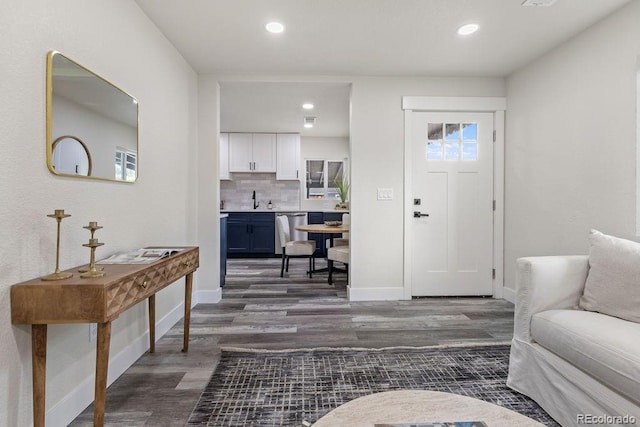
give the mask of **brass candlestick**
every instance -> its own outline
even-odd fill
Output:
[[[46,216],[56,219],[57,223],[57,238],[56,261],[56,265],[54,273],[41,277],[41,280],[50,281],[67,279],[73,276],[73,273],[65,272],[61,272],[59,268],[60,241],[60,225],[63,218],[72,216],[64,213],[64,210],[60,209],[56,209],[53,214],[49,214]]]
[[[98,223],[94,221],[90,221],[88,226],[84,226],[82,227],[86,229],[91,231],[90,243],[94,238],[94,234],[96,230],[103,228],[102,226],[98,226]],[[81,273],[84,273],[90,271],[90,267],[84,267],[77,270]],[[105,267],[99,266],[95,267],[97,271],[103,271]],[[104,244],[100,244],[100,246],[102,245]],[[96,276],[94,277],[98,277],[100,276]],[[82,245],[85,246],[87,245]]]
[[[88,244],[83,244],[83,246],[91,248],[90,262],[88,271],[80,275],[81,278],[92,278],[101,277],[105,275],[105,271],[98,271],[95,264],[95,249],[100,246],[104,245],[104,243],[99,243],[97,238],[91,238]]]

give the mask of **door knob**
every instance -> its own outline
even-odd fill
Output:
[[[419,211],[414,211],[413,216],[415,217],[413,218],[427,217],[430,215],[428,214],[424,214]]]

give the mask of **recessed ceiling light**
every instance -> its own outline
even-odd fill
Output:
[[[470,23],[472,24],[467,24],[460,27],[457,31],[458,35],[464,36],[469,35],[474,33],[479,30],[479,25],[474,23]]]
[[[279,22],[270,22],[265,25],[266,30],[272,33],[281,33],[283,32],[285,28],[283,24]]]
[[[305,123],[304,126],[306,128],[313,128],[313,124],[311,123]]]
[[[310,110],[314,108],[314,105],[311,103],[304,103],[302,106],[302,108],[306,110]]]

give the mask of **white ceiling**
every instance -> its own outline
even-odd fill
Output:
[[[631,0],[558,0],[551,7],[522,7],[522,0],[188,0],[135,0],[141,8],[199,74],[205,73],[284,76],[289,75],[328,75],[339,76],[362,75],[407,76],[483,76],[504,77],[616,10]],[[247,107],[233,106],[234,110],[243,114],[232,114],[226,109],[232,107],[229,100],[220,104],[223,112],[223,128],[234,127],[242,115],[246,124],[254,122]],[[476,34],[463,38],[455,33],[460,24],[477,22],[481,28]],[[285,33],[276,35],[267,33],[263,25],[272,20],[281,21],[286,27]],[[269,110],[272,117],[279,117],[275,106],[282,102],[274,99]],[[248,99],[250,94],[241,95],[241,88],[229,86],[229,90]],[[318,111],[318,133],[321,123],[330,123]],[[299,108],[298,100],[291,99],[295,108]],[[258,96],[254,86],[247,89]],[[305,90],[314,91],[313,85]]]
[[[221,117],[221,132],[299,132],[303,136],[328,137],[349,137],[349,111],[350,85],[345,83],[271,83],[261,82],[233,83],[221,83],[220,95]],[[316,116],[316,122],[313,128],[307,129],[303,127],[304,116]],[[302,105],[306,101],[314,104],[314,110],[303,110]]]

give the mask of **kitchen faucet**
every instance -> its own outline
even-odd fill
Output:
[[[253,202],[253,209],[256,210],[259,206],[260,201],[256,201],[256,193],[254,189],[252,196]]]

